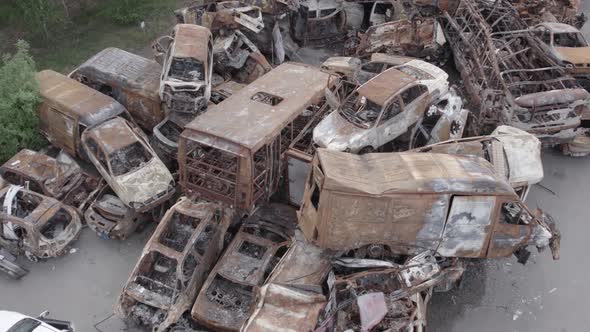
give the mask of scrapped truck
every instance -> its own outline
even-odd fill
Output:
[[[102,187],[104,182],[83,172],[79,165],[70,157],[66,153],[61,152],[54,158],[47,154],[25,149],[24,148],[0,167],[0,175],[9,183],[22,186],[36,192],[56,199],[61,201],[65,204],[76,207],[80,211],[84,211],[87,205],[92,201],[98,190]]]
[[[477,156],[485,159],[492,164],[497,174],[504,177],[511,185],[521,200],[525,201],[531,186],[540,182],[544,176],[543,165],[541,157],[541,142],[533,135],[517,128],[506,126],[499,126],[488,136],[472,137],[445,141],[412,150],[414,152],[444,153],[467,156]]]
[[[88,160],[81,143],[81,135],[87,128],[94,126],[114,117],[121,116],[131,121],[129,113],[121,104],[112,98],[61,74],[51,70],[44,70],[36,74],[36,78],[39,83],[42,100],[38,108],[39,123],[40,131],[52,145],[61,149],[70,155],[79,157]]]
[[[100,92],[113,98],[123,105],[141,128],[147,132],[151,132],[154,126],[164,119],[165,114],[159,96],[159,87],[161,67],[157,62],[117,48],[107,48],[98,53],[70,73],[69,77],[78,81]]]
[[[112,189],[123,203],[138,212],[147,212],[159,206],[171,198],[175,191],[175,181],[169,171],[148,143],[147,138],[141,130],[132,126],[124,118],[116,117],[86,130],[82,135],[82,144],[89,159]]]
[[[115,307],[115,313],[120,317],[149,328],[153,331],[176,331],[173,326],[186,312],[190,312],[198,292],[204,282],[208,272],[214,265],[223,249],[224,238],[233,218],[233,211],[217,204],[201,201],[195,203],[186,198],[182,198],[169,209],[143,250],[139,259],[120,295]]]
[[[530,254],[526,247],[534,244],[539,250],[550,246],[554,259],[558,259],[560,236],[551,216],[538,209],[533,212],[521,201],[508,182],[495,172],[492,165],[482,158],[430,153],[392,153],[370,154],[362,156],[322,149],[318,149],[307,181],[302,205],[299,211],[299,225],[308,240],[322,248],[338,251],[360,251],[370,255],[401,255],[416,254],[425,250],[431,250],[441,257],[480,258],[506,257],[514,254],[524,263]]]
[[[249,316],[255,304],[255,299],[258,288],[262,286],[289,248],[292,242],[293,229],[296,225],[296,211],[292,207],[276,204],[270,204],[262,207],[246,219],[203,284],[191,312],[192,317],[201,324],[213,330],[232,331],[238,331]]]
[[[65,205],[54,199],[17,186],[11,185],[0,190],[0,199],[2,206],[0,213],[0,245],[15,255],[25,254],[28,259],[35,261],[40,258],[56,257],[67,253],[71,243],[77,239],[82,228],[82,224],[79,214],[73,207]]]
[[[577,134],[576,130],[580,125],[580,115],[587,111],[590,94],[579,85],[574,78],[566,74],[563,68],[557,65],[541,47],[541,41],[533,35],[512,6],[505,0],[491,2],[484,0],[469,1],[462,0],[454,13],[444,12],[441,18],[446,38],[453,50],[456,65],[461,74],[470,101],[477,109],[478,118],[477,125],[481,134],[488,134],[498,125],[505,124],[525,130],[536,135],[547,145],[565,143],[573,139]]]
[[[156,60],[161,59],[162,67],[159,92],[160,100],[165,104],[169,111],[188,113],[195,115],[205,111],[211,94],[211,85],[213,66],[213,42],[211,33],[208,29],[201,26],[190,24],[179,24],[174,27],[171,35],[162,37],[153,44]]]
[[[178,156],[180,182],[184,192],[190,195],[199,194],[210,199],[225,203],[243,211],[251,211],[257,205],[265,201],[277,190],[285,165],[283,158],[288,147],[314,117],[312,116],[325,105],[324,90],[336,84],[335,78],[315,67],[296,63],[284,63],[234,94],[187,124],[179,139]]]

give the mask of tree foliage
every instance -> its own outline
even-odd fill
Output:
[[[36,109],[41,99],[38,84],[35,78],[36,69],[34,60],[29,54],[29,46],[24,40],[19,40],[16,44],[16,52],[12,55],[4,55],[0,60],[0,162],[3,163],[21,149],[26,148],[39,149],[43,144],[43,140],[38,131],[38,118]]]
[[[13,0],[14,7],[17,11],[28,30],[35,35],[41,33],[45,40],[49,39],[51,30],[57,26],[61,26],[66,22],[66,18],[62,9],[58,7],[54,1],[44,0]]]

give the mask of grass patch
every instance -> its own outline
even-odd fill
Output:
[[[183,1],[175,0],[142,0],[134,10],[133,14],[114,10],[118,7],[112,5],[116,1],[107,1],[72,18],[65,26],[53,29],[48,40],[39,35],[29,38],[31,45],[31,52],[37,64],[38,70],[51,69],[67,74],[81,63],[100,51],[108,47],[116,47],[151,58],[150,45],[154,39],[168,32],[175,23],[173,10],[182,5]],[[140,29],[140,21],[145,21],[145,30]],[[127,0],[131,3],[138,2],[135,0]],[[117,0],[119,2],[125,2],[126,0]]]

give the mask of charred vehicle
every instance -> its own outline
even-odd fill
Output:
[[[442,153],[469,156],[475,156],[483,158],[490,162],[498,175],[504,177],[511,185],[522,201],[525,201],[530,188],[534,184],[541,182],[544,176],[543,166],[541,156],[541,143],[534,135],[513,127],[505,126],[498,126],[490,136],[471,137],[437,143],[413,150],[411,152],[419,152]]]
[[[404,134],[422,117],[435,96],[439,91],[440,87],[428,83],[432,81],[421,81],[397,69],[392,68],[383,72],[359,87],[339,105],[337,110],[331,113],[316,126],[313,131],[313,140],[319,146],[328,149],[362,154],[371,152],[394,140]]]
[[[562,143],[573,139],[580,124],[580,115],[587,110],[589,94],[570,76],[552,60],[541,47],[541,41],[530,32],[513,7],[505,1],[490,2],[483,0],[461,1],[456,11],[452,14],[445,12],[442,19],[446,36],[453,50],[456,65],[460,72],[471,103],[477,107],[479,133],[488,134],[498,125],[505,124],[525,130],[536,135],[547,145]]]
[[[87,160],[86,156],[81,144],[80,137],[87,128],[101,123],[116,116],[122,116],[130,119],[129,114],[123,106],[112,98],[63,75],[51,70],[45,70],[35,74],[39,84],[42,101],[37,110],[39,117],[41,132],[51,144],[63,150],[70,155],[79,157]]]
[[[214,2],[198,1],[188,7],[181,8],[175,11],[175,15],[178,23],[194,24],[203,26],[215,32],[221,29],[234,29],[245,28],[250,30],[255,33],[259,33],[264,27],[261,7],[247,3],[250,1],[224,1]]]
[[[322,43],[331,42],[345,37],[346,14],[343,5],[344,1],[340,0],[303,0],[299,1],[300,9],[294,16],[293,23],[293,36],[296,40],[300,41],[303,46],[310,45],[316,45]]]
[[[180,137],[178,150],[180,182],[185,193],[200,194],[213,200],[223,202],[240,210],[249,211],[267,199],[276,191],[285,166],[283,160],[284,153],[317,111],[325,104],[324,91],[335,84],[335,78],[314,67],[293,63],[286,63],[279,66],[218,104],[211,107],[209,111],[199,116],[186,126]],[[244,128],[257,128],[254,130],[244,130]]]
[[[194,203],[186,198],[181,198],[174,206],[169,209],[143,250],[139,260],[122,291],[115,307],[115,312],[119,317],[128,319],[140,325],[149,327],[154,331],[168,331],[186,312],[190,311],[199,290],[205,281],[208,271],[212,268],[223,248],[224,237],[233,217],[233,212],[216,204],[202,201]]]
[[[359,250],[371,253],[402,255],[415,254],[419,251],[432,250],[441,257],[486,258],[506,257],[514,253],[524,263],[530,254],[525,247],[533,245],[540,249],[550,246],[555,260],[559,257],[559,234],[550,215],[538,210],[533,212],[521,201],[508,182],[494,172],[493,166],[482,158],[430,153],[402,153],[372,154],[361,156],[318,148],[304,194],[303,203],[298,214],[300,227],[308,240],[322,248],[333,250]]]
[[[143,225],[147,221],[148,215],[139,213],[132,208],[124,204],[122,200],[121,201],[107,185],[100,190],[95,199],[84,212],[84,219],[87,225],[100,237],[104,239],[116,239],[123,240]]]
[[[39,258],[57,257],[66,253],[71,243],[76,240],[82,228],[81,218],[74,208],[63,204],[52,198],[30,191],[19,186],[10,186],[0,190],[0,199],[3,203],[0,213],[1,226],[0,231],[0,245],[15,255],[25,254],[29,259],[35,261]]]
[[[160,82],[159,97],[171,111],[189,113],[195,115],[204,111],[211,94],[211,84],[213,65],[213,42],[211,33],[208,29],[201,26],[190,24],[179,24],[174,27],[172,35],[163,37],[154,44],[156,55],[163,54],[162,72]],[[168,39],[169,43],[166,48],[165,43],[164,39]]]
[[[583,26],[587,19],[586,14],[580,11],[582,2],[581,0],[509,0],[517,10],[521,18],[530,26],[543,22],[554,22],[565,23],[574,26],[579,29]]]
[[[215,71],[219,73],[223,73],[239,83],[249,84],[272,69],[270,64],[254,44],[241,32],[237,30],[225,36],[220,36],[216,38],[213,46],[214,62]]]
[[[423,18],[425,19],[407,20],[401,20],[383,23],[369,27],[365,33],[359,35],[359,43],[354,53],[359,56],[377,52],[404,55],[423,59],[427,61],[439,63],[445,63],[448,56],[448,51],[445,46],[446,42],[443,32],[438,22],[432,18]]]
[[[23,149],[0,167],[0,175],[8,182],[14,185],[19,185],[27,188],[33,191],[59,200],[68,205],[76,207],[81,211],[85,210],[86,205],[90,203],[95,194],[97,189],[101,187],[101,181],[95,178],[90,177],[84,173],[76,162],[67,155],[63,153],[58,154],[56,159],[48,155],[27,149]]]
[[[95,55],[69,74],[70,77],[100,92],[113,98],[122,104],[141,128],[148,132],[164,118],[164,110],[161,106],[159,95],[159,82],[162,69],[160,65],[156,62],[117,48],[108,48]]]
[[[295,210],[290,207],[273,204],[262,207],[245,221],[207,278],[200,291],[191,312],[192,317],[205,326],[212,329],[227,331],[238,331],[249,316],[255,304],[255,297],[259,287],[262,286],[291,244],[292,227],[296,225],[296,217]]]
[[[149,145],[145,136],[139,129],[133,127],[124,119],[117,117],[85,131],[82,136],[82,143],[89,158],[99,172],[123,203],[138,212],[145,212],[158,206],[169,199],[175,193],[175,181],[166,167]]]
[[[533,32],[542,40],[542,47],[556,62],[565,68],[566,72],[575,77],[578,81],[586,90],[590,91],[590,46],[580,31],[574,27],[561,23],[541,23],[533,28]]]

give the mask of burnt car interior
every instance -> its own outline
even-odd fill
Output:
[[[169,77],[183,81],[187,81],[204,80],[205,76],[203,63],[195,59],[191,58],[184,58],[174,57],[170,66]]]

